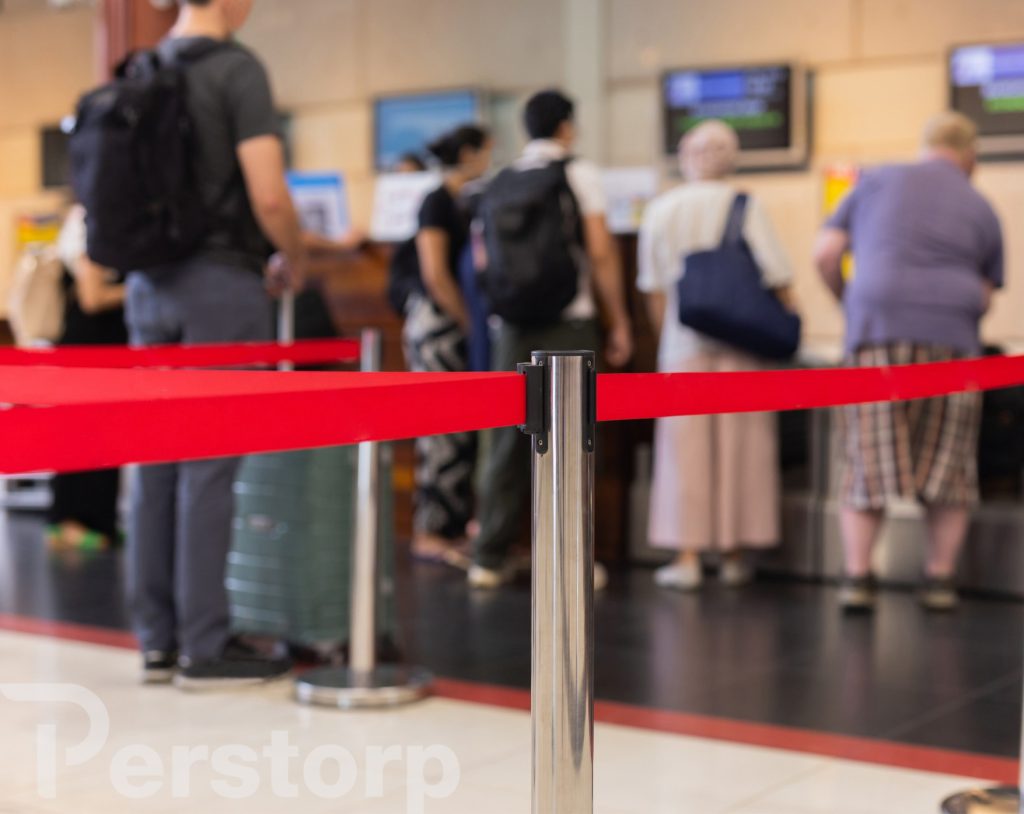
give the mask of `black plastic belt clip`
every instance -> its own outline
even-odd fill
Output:
[[[518,427],[523,433],[532,436],[534,454],[545,454],[549,448],[548,382],[548,377],[542,359],[538,364],[523,363],[517,364],[517,371],[526,378],[526,422]]]
[[[535,363],[519,363],[516,370],[526,378],[526,422],[518,427],[524,433],[532,436],[534,454],[544,455],[550,449],[550,432],[551,424],[549,390],[549,375],[546,369],[545,356],[541,356]],[[595,353],[582,353],[585,370],[583,374],[583,391],[581,396],[584,453],[594,453],[596,445],[596,427],[597,375]]]

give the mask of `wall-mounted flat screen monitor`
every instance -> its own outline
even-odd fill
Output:
[[[484,115],[484,99],[481,93],[471,90],[458,90],[412,94],[378,98],[375,102],[375,167],[382,172],[393,168],[405,154],[412,153],[422,156],[426,151],[427,144],[450,130],[463,124],[480,121]]]
[[[664,148],[666,155],[674,156],[681,138],[697,124],[710,119],[724,120],[738,132],[741,148],[740,169],[765,169],[799,167],[809,159],[807,76],[803,70],[791,64],[773,65],[674,70],[665,74],[662,81]]]
[[[980,137],[979,146],[982,155],[997,156],[1024,155],[1024,43],[959,46],[952,50],[949,63],[950,99],[952,108],[967,115],[978,125]]]

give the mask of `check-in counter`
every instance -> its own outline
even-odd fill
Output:
[[[986,393],[979,449],[979,478],[982,500],[973,517],[959,572],[960,584],[965,589],[1024,598],[1024,434],[1024,388]],[[924,511],[918,504],[907,501],[893,505],[876,552],[875,572],[882,581],[900,584],[913,584],[920,581],[927,541]],[[830,428],[835,423],[830,415],[827,453],[829,460],[827,489],[823,503],[822,574],[826,577],[838,577],[842,572],[842,545],[839,528],[841,457],[837,433]]]
[[[986,394],[979,448],[979,477],[982,501],[974,515],[960,570],[960,583],[965,589],[1024,598],[1024,387]],[[837,579],[842,573],[843,561],[839,522],[842,458],[835,410],[784,413],[780,418],[780,451],[784,488],[783,504],[784,544],[765,558],[763,567],[776,573]],[[893,504],[876,552],[875,571],[881,581],[896,584],[913,584],[920,580],[927,541],[923,509],[910,501]],[[826,361],[819,356],[807,361],[815,367]]]
[[[769,573],[815,579],[834,579],[842,575],[843,560],[839,521],[842,458],[835,410],[790,411],[779,415],[780,457],[782,480],[783,544],[759,556],[760,569]],[[1024,387],[986,394],[979,450],[979,474],[982,502],[974,516],[960,571],[960,585],[969,590],[1024,598]],[[923,509],[910,501],[893,505],[876,553],[875,571],[882,582],[909,586],[920,580],[927,543]],[[630,557],[635,561],[654,563],[667,560],[667,554],[646,546],[651,449],[649,444],[636,447],[635,478],[631,492]],[[799,367],[827,367],[836,364],[839,354],[816,348],[802,355]]]

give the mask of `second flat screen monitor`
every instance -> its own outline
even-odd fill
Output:
[[[980,152],[984,155],[1015,157],[1024,156],[1024,43],[961,46],[952,50],[949,66],[951,107],[971,118],[978,126],[980,138]]]
[[[740,166],[746,168],[798,167],[808,159],[806,75],[793,65],[767,65],[729,68],[675,70],[664,74],[662,92],[665,154],[674,155],[680,140],[687,132],[702,121],[717,119],[725,121],[737,131],[741,147]]]
[[[378,170],[388,171],[407,153],[425,154],[427,144],[455,127],[479,121],[483,112],[481,94],[472,90],[447,91],[378,98],[375,103],[375,165]]]

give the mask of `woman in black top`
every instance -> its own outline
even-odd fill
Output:
[[[457,273],[459,259],[469,241],[469,223],[458,199],[468,183],[485,175],[490,165],[492,145],[488,132],[477,126],[461,126],[428,147],[443,169],[443,184],[424,199],[419,215],[419,229],[415,240],[422,290],[410,296],[405,308],[406,320],[403,334],[408,365],[412,371],[452,372],[468,370],[467,334],[471,319],[459,287]],[[472,479],[475,462],[475,435],[467,433],[418,439],[413,551],[416,557],[441,561],[461,568],[469,563],[465,553],[466,530],[473,513]]]
[[[66,302],[63,331],[57,345],[127,345],[128,338],[124,317],[124,276],[93,263],[85,254],[85,233],[84,210],[76,205],[67,216],[60,238],[60,254],[66,270],[65,277]],[[117,506],[120,478],[117,468],[59,475],[53,479],[54,499],[49,518],[48,543],[52,548],[92,550],[109,547],[118,537]]]

